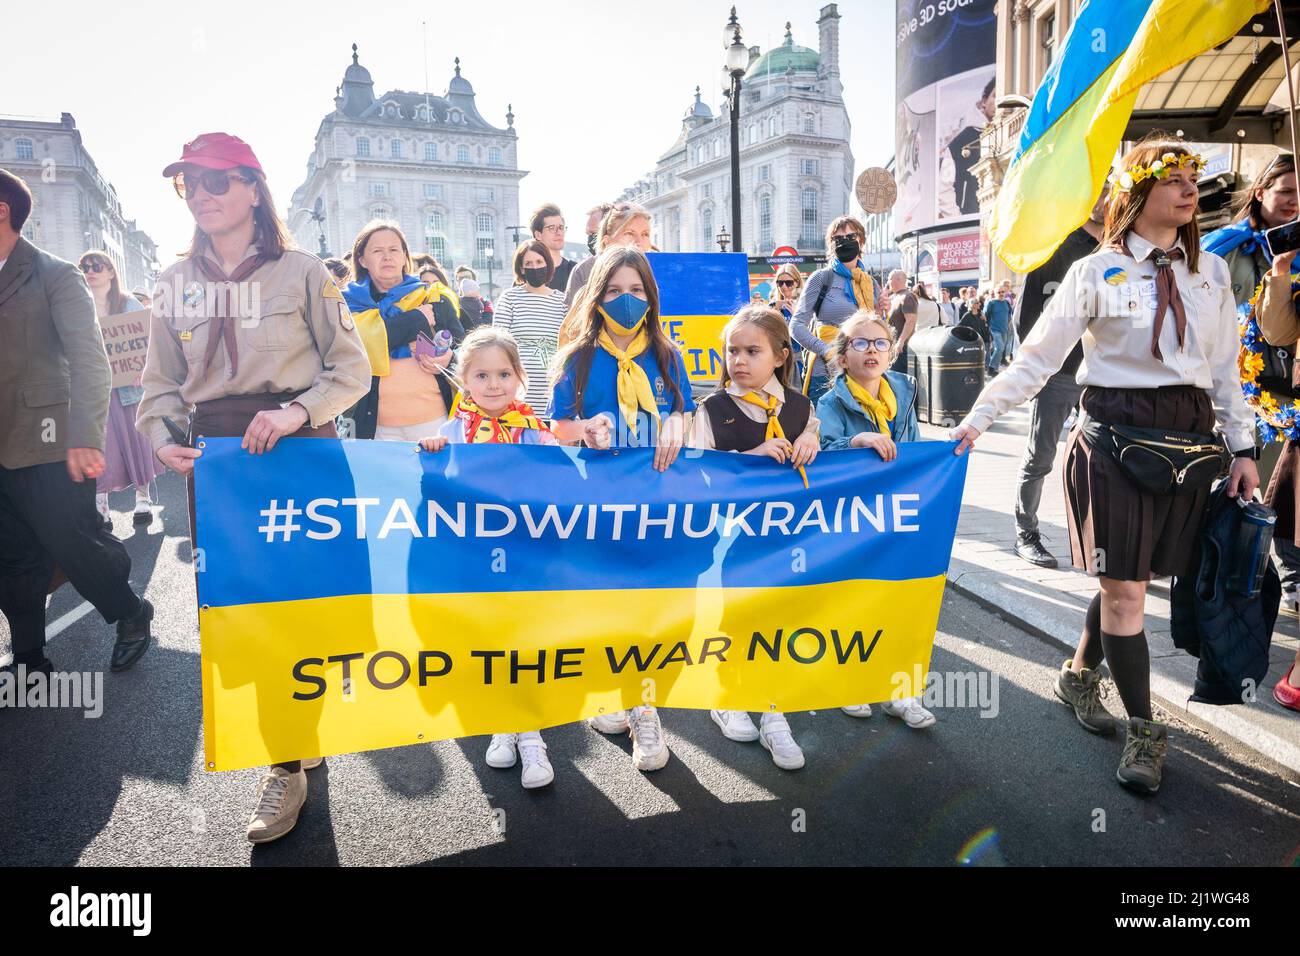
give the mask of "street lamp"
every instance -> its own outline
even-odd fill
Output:
[[[731,241],[731,237],[724,224],[716,238],[716,240],[722,252],[725,253],[728,251],[728,245]]]
[[[312,221],[317,223],[320,231],[319,240],[319,258],[323,260],[329,257],[329,253],[326,241],[324,227],[325,217],[323,198],[318,196],[315,201],[310,217]]]
[[[494,297],[493,267],[495,250],[490,246],[483,251],[487,258],[487,262],[489,274],[489,297]]]
[[[741,28],[733,6],[724,37],[726,52],[725,72],[730,76],[730,88],[728,94],[728,104],[730,120],[730,142],[732,223],[735,227],[734,236],[734,246],[738,251],[743,250],[740,189],[740,100],[743,75],[748,65],[748,51],[742,40]]]

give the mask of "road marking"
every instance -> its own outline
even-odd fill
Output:
[[[90,602],[83,602],[82,604],[65,614],[47,627],[46,632],[47,641],[72,625],[94,609]]]

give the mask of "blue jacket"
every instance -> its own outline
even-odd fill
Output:
[[[847,449],[852,439],[858,433],[879,431],[873,418],[867,415],[849,391],[845,375],[838,375],[831,389],[820,398],[817,408],[822,450]],[[911,375],[887,370],[884,375],[895,395],[898,405],[898,413],[890,424],[891,438],[896,442],[903,442],[921,440],[916,409],[917,382]]]

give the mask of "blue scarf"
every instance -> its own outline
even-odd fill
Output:
[[[392,318],[404,311],[398,306],[399,301],[417,290],[425,287],[423,282],[416,276],[404,274],[402,281],[376,300],[374,296],[374,289],[369,279],[364,282],[351,281],[343,291],[343,296],[351,312],[357,313],[376,308],[383,318]],[[413,355],[409,345],[404,345],[390,351],[391,358],[405,358]]]
[[[1222,257],[1239,247],[1243,253],[1252,253],[1257,249],[1266,250],[1267,246],[1264,239],[1264,231],[1255,229],[1250,225],[1249,217],[1214,231],[1202,237],[1201,244],[1202,250]]]
[[[838,275],[844,278],[844,289],[846,297],[856,306],[859,305],[853,286],[852,275],[850,270],[846,264],[836,259],[833,266],[833,272]]]

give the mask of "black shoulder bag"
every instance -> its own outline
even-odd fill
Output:
[[[1109,425],[1083,414],[1080,423],[1081,433],[1091,448],[1109,456],[1140,489],[1155,495],[1174,495],[1192,493],[1208,486],[1228,472],[1232,457],[1221,438],[1215,435],[1131,426]]]

